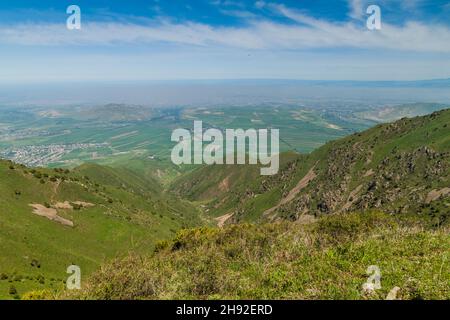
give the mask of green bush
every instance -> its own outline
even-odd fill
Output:
[[[22,295],[21,299],[24,300],[50,300],[55,299],[55,294],[51,290],[45,289],[47,290],[41,290],[28,292]]]
[[[14,287],[16,286],[11,285],[9,288],[9,294],[12,295],[16,295],[18,293],[16,288]]]
[[[41,266],[40,262],[36,259],[32,259],[31,263],[29,264],[33,267],[40,268]]]
[[[37,281],[41,284],[45,284],[45,277],[41,275],[38,275],[36,278]]]

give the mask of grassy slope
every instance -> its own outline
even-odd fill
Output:
[[[364,214],[335,215],[324,217],[312,224],[306,225],[286,223],[255,225],[243,224],[229,226],[222,230],[207,228],[181,231],[173,241],[161,243],[154,254],[146,257],[134,255],[107,265],[93,276],[81,292],[65,292],[62,297],[89,299],[384,299],[396,285],[400,288],[397,299],[450,299],[448,269],[450,265],[448,260],[449,236],[448,229],[425,229],[416,222],[396,218],[380,213],[373,212]],[[382,275],[381,283],[382,288],[371,294],[363,293],[362,288],[368,277],[365,270],[371,265],[378,265]]]
[[[27,168],[0,160],[0,249],[2,253],[0,257],[0,298],[10,298],[8,292],[11,285],[15,286],[20,294],[32,289],[62,286],[62,280],[67,279],[66,268],[73,263],[80,266],[84,275],[88,275],[106,260],[129,251],[147,250],[152,247],[157,239],[172,237],[178,228],[199,225],[198,212],[187,203],[161,193],[160,187],[153,181],[145,181],[128,172],[90,165],[86,165],[69,173],[56,172],[50,169],[39,169],[34,174]],[[31,203],[52,204],[65,201],[83,201],[95,204],[94,207],[78,210],[58,210],[58,214],[74,222],[74,228],[67,227],[32,213]],[[38,261],[40,268],[32,265],[33,260]]]

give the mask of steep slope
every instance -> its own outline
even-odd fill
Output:
[[[182,176],[174,181],[170,187],[170,191],[181,197],[208,205],[214,217],[234,209],[240,204],[240,199],[246,195],[251,196],[252,190],[259,189],[260,179],[260,170],[259,166],[239,165],[213,165],[198,168],[191,172]],[[280,167],[287,169],[291,162],[298,158],[298,154],[291,152],[281,154]],[[279,176],[282,180],[285,176]]]
[[[155,241],[173,236],[178,229],[200,224],[197,210],[188,203],[162,193],[161,188],[153,181],[144,180],[125,170],[118,170],[92,165],[86,165],[71,171],[59,169],[32,169],[6,161],[0,161],[0,262],[0,298],[11,297],[8,293],[12,285],[20,293],[34,289],[61,286],[67,277],[66,268],[73,264],[79,265],[85,277],[106,260],[129,251],[145,251],[154,246]]]
[[[214,216],[226,213],[233,216],[227,222],[286,219],[297,220],[303,215],[319,215],[377,208],[390,213],[402,213],[425,214],[433,219],[438,225],[449,218],[450,203],[450,109],[426,116],[409,119],[405,118],[393,123],[380,125],[368,130],[327,144],[308,155],[291,156],[280,169],[280,174],[270,177],[258,177],[252,182],[243,181],[237,191],[230,188],[216,195],[213,190],[220,190],[220,183],[209,184],[207,189],[202,191],[201,195],[189,193],[189,188],[183,188],[183,184],[178,184],[177,191],[195,200],[205,200],[207,194],[216,196],[204,209]],[[194,181],[196,177],[212,176],[223,177],[222,172],[215,175],[212,168],[202,168],[193,173],[194,177],[183,177],[188,181]],[[233,176],[239,168],[230,166],[227,171],[227,176]],[[237,204],[232,211],[231,202]]]
[[[163,187],[155,178],[136,173],[135,172],[124,167],[117,167],[113,168],[90,163],[86,163],[74,169],[75,172],[88,177],[103,185],[108,185],[126,189],[127,190],[134,193],[144,194],[148,193],[157,195],[163,193]]]

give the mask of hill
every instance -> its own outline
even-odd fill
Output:
[[[357,112],[356,115],[364,119],[371,120],[377,122],[390,122],[398,120],[405,117],[409,117],[422,116],[438,111],[448,108],[448,105],[446,105],[435,103],[416,103],[412,104],[405,104],[397,106],[392,106],[384,107],[380,109],[363,112]]]
[[[201,223],[196,209],[187,202],[163,193],[161,186],[153,180],[146,180],[124,169],[115,169],[88,164],[73,170],[30,168],[7,161],[0,161],[0,252],[0,298],[10,298],[9,289],[13,286],[19,294],[32,290],[43,288],[60,288],[67,277],[66,270],[69,265],[75,264],[80,266],[84,277],[108,260],[131,251],[135,252],[151,250],[157,240],[172,237],[179,228],[193,227]]]
[[[393,123],[377,125],[371,129],[329,143],[307,155],[281,154],[283,164],[278,175],[270,177],[256,177],[253,172],[253,180],[247,179],[252,173],[236,166],[215,170],[211,167],[201,168],[173,183],[173,189],[180,194],[197,201],[203,201],[204,210],[214,217],[229,217],[228,222],[251,221],[272,221],[280,219],[298,220],[303,216],[319,216],[325,214],[377,209],[392,213],[406,213],[427,215],[438,225],[448,220],[450,208],[450,108],[427,116],[412,118],[405,118]],[[221,187],[237,179],[233,177],[239,177],[237,189]],[[202,181],[201,177],[212,177],[205,182],[195,183],[195,181]]]

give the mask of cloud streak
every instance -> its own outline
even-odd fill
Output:
[[[141,16],[120,15],[92,22],[84,18],[81,30],[68,31],[63,23],[18,23],[10,25],[0,24],[1,72],[0,81],[27,81],[63,79],[147,79],[278,78],[301,79],[355,79],[372,80],[427,79],[448,77],[450,70],[450,34],[449,25],[409,18],[398,24],[383,22],[381,31],[370,31],[366,29],[365,15],[358,19],[359,3],[365,6],[366,0],[348,0],[348,6],[343,13],[345,20],[338,21],[322,18],[279,4],[262,1],[253,2],[253,12],[249,7],[239,8],[232,2],[217,2],[223,15],[233,15],[233,25],[210,24],[161,16],[151,19]]]
[[[379,49],[450,53],[450,30],[447,26],[426,24],[412,20],[399,27],[384,23],[381,31],[370,31],[364,28],[365,21],[338,23],[315,18],[278,4],[265,4],[274,12],[293,22],[291,23],[275,22],[265,18],[255,18],[251,16],[244,16],[247,20],[245,25],[238,27],[213,26],[196,22],[174,23],[167,19],[148,20],[144,23],[102,22],[84,23],[81,30],[67,30],[63,24],[22,24],[0,27],[0,44],[10,44],[28,46],[91,45],[140,44],[166,43],[171,44],[205,47],[227,47],[251,50],[298,50],[316,48],[346,48]],[[361,0],[350,0],[351,8],[350,15],[360,19],[359,9],[362,5]]]

